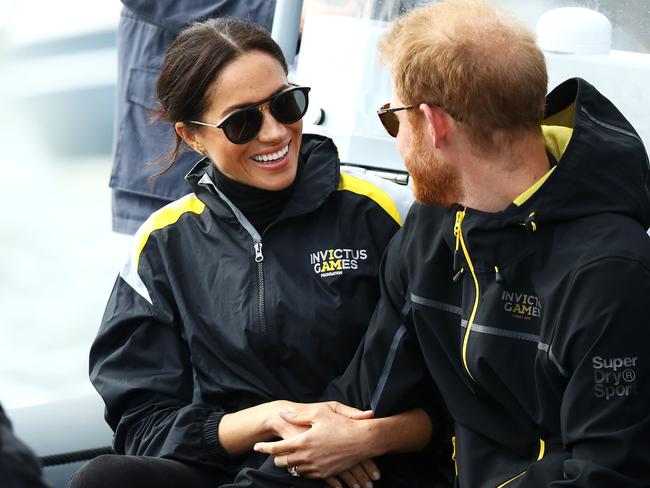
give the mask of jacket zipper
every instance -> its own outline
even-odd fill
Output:
[[[452,449],[453,447],[452,455],[452,459],[454,462],[455,472],[455,476],[458,477],[458,470],[456,456],[456,438],[454,435],[452,438]],[[527,469],[515,476],[497,486],[496,488],[502,488],[524,475],[527,472],[528,468]],[[538,456],[536,461],[540,461],[544,457],[545,451],[545,444],[544,440],[540,438],[539,443],[540,441]]]
[[[469,369],[467,359],[467,349],[472,326],[477,312],[480,295],[480,291],[478,281],[472,261],[468,252],[467,247],[462,232],[462,223],[466,213],[466,209],[456,211],[456,219],[454,227],[454,235],[456,238],[456,255],[460,247],[462,250],[468,267],[473,279],[476,293],[473,307],[467,325],[462,347],[462,355],[463,365],[467,373],[473,381],[476,381]]]
[[[254,241],[255,259],[258,269],[258,288],[259,294],[258,303],[260,318],[260,324],[264,335],[267,327],[265,312],[265,293],[264,276],[263,263],[264,257],[262,251],[262,243],[260,239],[259,241]]]
[[[467,348],[471,331],[477,312],[480,296],[480,291],[477,276],[462,233],[462,223],[465,217],[466,209],[456,211],[456,217],[454,227],[454,235],[456,239],[456,243],[454,255],[454,270],[457,270],[458,260],[457,256],[461,248],[473,279],[476,290],[474,304],[467,325],[467,327],[463,342],[462,353],[463,365],[468,375],[475,381],[476,381],[469,369],[467,359]],[[527,471],[527,469],[512,478],[497,486],[496,488],[502,488],[524,475]],[[537,460],[538,461],[543,458],[545,450],[545,442],[541,438]],[[456,471],[456,477],[458,474],[456,460],[456,442],[455,435],[452,439],[453,449],[452,459],[454,460]],[[464,268],[461,267],[454,279],[454,281],[464,273]],[[496,273],[499,274],[498,270],[495,266]]]
[[[216,196],[226,204],[240,224],[251,237],[253,241],[254,259],[257,264],[258,284],[258,308],[260,319],[260,326],[264,335],[267,331],[267,324],[265,312],[265,296],[264,273],[263,263],[264,259],[262,251],[262,239],[260,235],[239,209],[219,190],[206,173],[199,182],[199,185],[208,189],[208,191],[213,191]]]

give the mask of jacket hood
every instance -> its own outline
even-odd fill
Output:
[[[556,167],[532,188],[538,187],[534,192],[528,191],[500,213],[491,213],[470,209],[465,212],[462,227],[474,252],[478,251],[478,269],[487,266],[490,270],[495,263],[507,263],[530,251],[535,239],[535,231],[529,240],[526,230],[540,229],[547,225],[591,217],[601,214],[613,214],[635,220],[646,230],[650,225],[650,201],[648,156],[640,137],[632,126],[610,101],[587,82],[578,77],[563,82],[547,96],[545,119],[542,126],[547,149],[557,160]],[[448,230],[452,228],[460,206],[455,206],[447,215],[443,227]],[[445,240],[452,250],[456,245],[454,234],[445,231]]]
[[[283,212],[283,216],[301,214],[315,209],[338,187],[340,163],[337,156],[338,152],[332,140],[326,137],[314,134],[303,134],[299,155],[298,171],[296,177],[295,188],[287,207]],[[206,157],[200,160],[185,177],[198,197],[213,211],[223,218],[235,218],[230,209],[215,197],[206,184],[206,182],[212,181],[211,174],[213,170],[213,165],[210,159]]]
[[[575,78],[566,81],[553,90],[547,97],[544,126],[569,129],[570,139],[563,150],[556,148],[557,167],[535,195],[522,206],[527,215],[534,210],[538,221],[575,219],[598,213],[612,213],[625,215],[636,220],[646,229],[650,226],[650,194],[648,176],[649,165],[647,154],[642,141],[635,129],[610,101],[585,80]],[[547,148],[550,141],[547,136]]]

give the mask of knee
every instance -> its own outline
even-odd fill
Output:
[[[107,488],[117,486],[124,488],[131,486],[128,481],[132,476],[125,460],[126,456],[112,455],[102,455],[95,458],[84,465],[71,477],[68,488]]]

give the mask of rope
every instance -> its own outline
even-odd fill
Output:
[[[90,460],[101,455],[108,454],[116,454],[110,446],[105,447],[76,451],[59,454],[50,455],[41,457],[41,463],[43,467],[53,466],[73,463]]]

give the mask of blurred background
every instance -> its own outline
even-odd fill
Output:
[[[116,74],[115,33],[121,7],[119,0],[0,0],[0,165],[0,401],[7,407],[18,407],[83,395],[93,391],[87,377],[87,353],[97,330],[110,289],[128,246],[128,238],[111,232],[110,195],[109,186]],[[538,17],[548,9],[563,6],[585,6],[603,12],[613,24],[612,49],[650,53],[650,2],[646,0],[529,0],[496,0],[534,29]],[[305,0],[306,13],[324,11],[389,21],[407,5],[428,3],[387,0]]]
[[[111,167],[111,145],[116,76],[115,33],[121,7],[118,0],[89,1],[85,0],[0,0],[0,138],[3,144],[0,159],[0,399],[5,407],[22,406],[81,395],[92,390],[87,378],[88,349],[95,335],[106,300],[128,243],[124,237],[112,234],[110,224],[110,192],[107,185]]]

